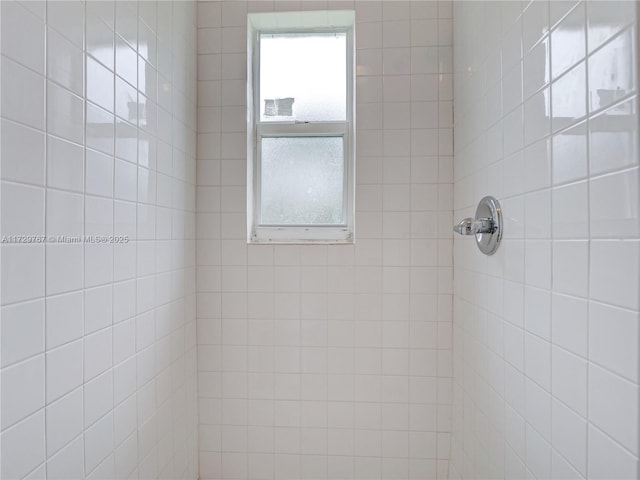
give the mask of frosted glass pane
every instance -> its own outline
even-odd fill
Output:
[[[261,225],[339,225],[344,223],[343,214],[344,162],[343,137],[280,137],[262,139],[261,204]]]
[[[261,34],[260,39],[260,103],[262,121],[346,121],[346,33],[321,33],[316,34]]]

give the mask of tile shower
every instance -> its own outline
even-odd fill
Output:
[[[197,478],[198,469],[195,264],[196,4],[185,2],[1,2],[1,44],[1,249],[1,479],[56,479]],[[82,241],[92,237],[115,237],[113,242]],[[27,236],[26,242],[6,241],[12,236]]]
[[[452,24],[450,3],[411,2],[203,2],[198,5],[199,122],[198,127],[198,322],[201,478],[311,479],[316,478],[445,478],[448,464],[452,381],[451,323],[452,313]],[[314,10],[345,7],[356,11],[356,127],[357,149],[355,245],[246,245],[246,141],[247,13],[268,10]]]
[[[453,478],[581,478],[616,479],[638,478],[639,430],[639,336],[640,276],[637,69],[637,2],[532,2],[524,5],[514,2],[456,3],[454,8],[455,108],[455,218],[470,217],[479,198],[491,194],[500,197],[505,215],[505,238],[494,258],[480,257],[471,241],[454,240],[454,373],[451,474]]]
[[[636,2],[558,1],[451,2],[445,1],[99,1],[22,2],[1,1],[0,288],[0,478],[5,479],[445,479],[633,479],[639,476],[640,262]],[[355,245],[248,245],[246,241],[246,33],[248,12],[354,9],[356,16],[357,179]],[[452,224],[474,214],[477,202],[487,194],[499,198],[505,221],[504,239],[494,256],[482,256],[472,238],[453,237]]]

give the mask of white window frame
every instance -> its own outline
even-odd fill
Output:
[[[355,173],[355,18],[354,11],[339,11],[261,13],[248,15],[248,62],[247,103],[248,107],[247,150],[248,154],[247,173],[247,230],[249,243],[354,243]],[[346,121],[305,122],[297,121],[261,121],[260,86],[260,35],[267,33],[281,34],[286,33],[346,33]],[[266,225],[260,223],[261,202],[261,138],[278,137],[323,137],[343,137],[344,152],[343,225]]]

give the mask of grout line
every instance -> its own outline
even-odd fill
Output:
[[[81,48],[82,62],[82,87],[83,91],[82,106],[82,121],[83,125],[82,138],[82,195],[82,232],[85,237],[87,234],[87,223],[86,219],[87,215],[86,180],[86,155],[87,133],[88,92],[87,55],[86,35],[87,25],[86,4],[82,3],[82,44]],[[85,295],[86,279],[86,258],[87,244],[83,244],[82,247],[81,275],[82,295],[81,304],[82,320],[82,379],[81,383],[82,419],[82,432],[84,437],[87,431],[86,416],[86,385],[91,379],[86,379],[86,372],[87,368],[86,361],[86,341],[87,337],[85,324],[86,320]],[[86,466],[87,460],[85,454],[83,457],[83,472],[85,476],[87,475]],[[110,368],[112,368],[113,362],[113,348],[111,348],[110,355]],[[115,428],[112,421],[111,428],[113,437]],[[114,402],[112,393],[112,397],[111,406]],[[114,450],[112,444],[110,450]],[[112,339],[112,328],[110,332]]]
[[[49,12],[50,4],[45,2],[45,19],[43,27],[44,31],[44,69],[43,73],[44,79],[44,89],[45,89],[43,102],[44,112],[43,136],[44,142],[44,176],[43,180],[44,194],[44,206],[43,210],[44,220],[44,233],[47,234],[47,210],[48,176],[47,172],[48,168],[48,110],[49,88],[48,77],[47,73],[48,69],[48,57],[47,52],[48,48]],[[49,383],[48,379],[49,373],[47,341],[47,313],[46,309],[47,289],[47,245],[43,246],[44,251],[43,258],[43,302],[42,306],[43,314],[43,326],[44,332],[43,336],[44,344],[44,398],[46,406],[49,387]],[[49,454],[47,442],[44,441],[44,450],[45,476],[48,475],[48,462]],[[44,428],[46,437],[47,413],[47,408],[44,409]],[[84,474],[84,462],[83,462],[82,470]],[[84,422],[83,424],[83,433],[84,431]]]
[[[589,426],[593,425],[590,418],[590,380],[591,376],[590,331],[589,327],[591,315],[591,262],[592,240],[591,209],[591,184],[592,180],[591,167],[591,137],[590,126],[593,113],[589,113],[591,108],[589,92],[590,92],[590,71],[591,55],[589,55],[588,27],[584,31],[585,53],[585,90],[587,94],[586,104],[587,119],[585,123],[586,129],[586,166],[587,174],[586,178],[587,202],[587,210],[588,214],[586,219],[587,227],[588,248],[587,255],[587,294],[588,300],[586,305],[587,315],[585,326],[586,334],[586,343],[587,367],[585,401],[587,424],[586,433],[586,453],[585,477],[590,478],[590,468],[589,453],[591,446],[592,440]],[[588,18],[587,1],[583,6],[577,7],[583,9],[586,24]]]

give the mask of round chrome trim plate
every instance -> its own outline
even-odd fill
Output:
[[[486,196],[479,201],[475,216],[476,219],[490,219],[493,227],[491,232],[483,233],[476,233],[476,242],[480,250],[487,255],[493,255],[499,247],[503,232],[503,220],[501,207],[497,199],[491,196]]]

